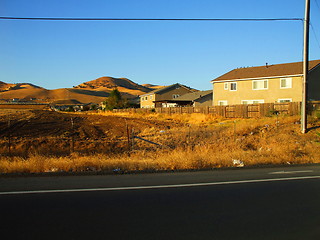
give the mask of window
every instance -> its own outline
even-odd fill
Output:
[[[219,106],[223,106],[228,105],[228,101],[226,100],[219,100],[218,103]]]
[[[264,100],[253,100],[252,102],[253,104],[257,104],[264,103]]]
[[[181,95],[177,94],[173,94],[172,97],[174,99],[179,97]]]
[[[146,102],[148,99],[148,97],[145,97]]]
[[[252,82],[252,89],[255,90],[259,90],[268,89],[268,80],[255,80],[253,81]]]
[[[278,99],[278,102],[281,103],[292,102],[292,99],[290,98],[286,99]]]
[[[281,78],[280,81],[280,87],[281,89],[290,88],[292,87],[292,78]]]
[[[257,104],[264,103],[264,100],[262,99],[258,100],[242,100],[241,103],[244,104]]]
[[[150,100],[154,99],[153,98],[152,94],[151,96],[150,94]]]
[[[230,84],[230,91],[237,91],[237,83],[235,82],[231,83]]]
[[[224,90],[228,90],[228,83],[224,83]]]

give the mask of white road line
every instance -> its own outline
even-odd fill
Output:
[[[134,190],[152,189],[173,188],[192,187],[203,186],[226,185],[233,184],[256,183],[265,182],[286,181],[295,180],[316,179],[320,179],[320,176],[307,176],[303,177],[299,177],[281,178],[268,179],[246,180],[233,181],[219,182],[199,183],[189,184],[162,185],[148,186],[123,187],[105,188],[98,188],[76,189],[68,189],[46,190],[40,190],[22,191],[18,191],[0,192],[0,195],[8,195],[27,194],[31,194],[54,193],[64,193],[81,192],[104,191],[111,191]]]
[[[302,173],[306,173],[315,172],[312,170],[302,170],[300,171],[285,171],[271,172],[268,174],[291,174]]]

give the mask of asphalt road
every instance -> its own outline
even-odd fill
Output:
[[[102,176],[36,177],[0,178],[0,205],[1,221],[0,228],[2,239],[149,239],[250,239],[320,239],[320,166],[253,169],[220,170],[196,172]]]

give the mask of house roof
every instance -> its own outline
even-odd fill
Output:
[[[239,80],[243,79],[262,78],[274,77],[300,75],[303,73],[303,62],[293,62],[295,63],[290,63],[270,65],[260,66],[256,67],[238,68],[233,70],[211,81],[212,82],[228,80]],[[309,71],[316,67],[316,66],[320,64],[320,60],[309,61]]]
[[[201,91],[189,93],[182,95],[172,100],[177,101],[193,101],[200,98],[205,96],[209,94],[212,94],[213,92],[212,90],[209,90],[205,91]]]
[[[152,91],[145,94],[139,96],[144,96],[153,94],[157,94],[161,93],[161,92],[171,88],[172,87],[176,85],[180,87],[186,88],[187,89],[191,91],[199,91],[194,89],[193,89],[184,85],[178,83],[174,84],[160,88]]]

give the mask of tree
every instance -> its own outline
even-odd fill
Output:
[[[117,88],[115,88],[115,89],[111,91],[109,96],[103,103],[104,110],[108,110],[119,109],[124,108],[128,106],[128,104],[127,100],[122,98],[121,94]]]

